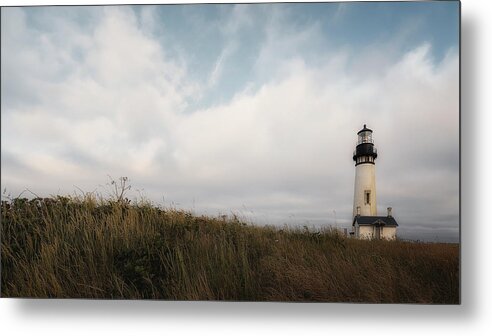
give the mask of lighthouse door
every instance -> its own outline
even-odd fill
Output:
[[[380,239],[381,237],[380,238],[381,234],[381,229],[380,231],[381,227],[379,226],[375,226],[375,239]]]

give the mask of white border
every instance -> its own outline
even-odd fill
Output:
[[[462,0],[462,98],[461,102],[462,158],[462,306],[383,305],[250,303],[119,301],[0,299],[0,330],[3,335],[141,335],[149,334],[198,335],[304,335],[338,333],[345,335],[379,335],[389,333],[393,335],[484,335],[492,331],[491,261],[492,251],[488,233],[492,224],[488,210],[491,186],[491,156],[492,107],[489,99],[491,87],[491,45],[492,27],[489,2],[474,0]],[[80,4],[102,3],[97,1],[17,1],[1,1],[1,5]],[[163,3],[149,0],[145,1],[104,1],[103,4],[144,3]]]

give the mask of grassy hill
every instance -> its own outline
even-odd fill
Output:
[[[314,232],[307,229],[283,229],[248,225],[235,218],[209,218],[174,209],[163,209],[144,202],[138,205],[87,198],[58,198],[16,199],[1,204],[1,296],[6,297],[138,299],[265,301],[314,301],[337,302],[459,303],[459,246],[454,244],[418,243],[398,241],[361,241],[344,237],[335,231]]]

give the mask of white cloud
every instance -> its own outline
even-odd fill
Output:
[[[28,28],[25,24],[25,16],[22,11],[9,9],[2,20],[7,28],[4,34],[9,36],[10,26],[14,27],[22,40],[27,35],[33,37],[30,44],[17,44],[8,37],[2,47],[8,51],[3,59],[5,67],[15,70],[3,77],[2,82],[19,81],[18,86],[25,90],[18,93],[26,103],[18,106],[3,105],[3,117],[10,127],[2,129],[4,144],[12,151],[16,151],[26,161],[30,161],[29,148],[38,144],[28,144],[37,141],[43,145],[63,141],[66,148],[83,152],[112,170],[129,162],[140,162],[134,165],[137,172],[142,170],[142,151],[150,153],[157,143],[164,144],[167,133],[186,104],[186,98],[194,92],[193,84],[186,83],[186,70],[167,60],[160,45],[138,29],[135,16],[131,10],[124,7],[105,8],[101,21],[90,37],[85,36],[82,31],[63,42],[55,41],[55,36]],[[79,48],[81,59],[75,59],[66,53],[72,48]],[[52,75],[58,72],[58,67],[70,69],[62,78]],[[40,98],[32,104],[29,98],[36,95]],[[21,141],[16,141],[20,132],[22,136]],[[57,66],[49,66],[54,59]],[[30,58],[18,57],[30,54]],[[48,152],[46,156],[58,154]],[[68,168],[67,173],[75,176]],[[9,95],[8,89],[2,95]],[[92,43],[84,43],[88,38]],[[76,41],[83,41],[75,46]]]
[[[224,63],[226,63],[228,58],[235,52],[237,48],[237,44],[235,41],[231,41],[223,49],[219,55],[216,61],[213,69],[210,75],[208,83],[208,87],[214,87],[217,83],[222,75],[223,70],[224,66]]]

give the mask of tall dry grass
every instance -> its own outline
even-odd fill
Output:
[[[367,302],[404,303],[459,303],[459,248],[457,244],[429,244],[398,241],[360,241],[343,237],[336,231],[313,232],[306,229],[283,229],[247,225],[235,218],[226,219],[195,216],[185,211],[159,208],[143,202],[134,206],[124,202],[113,202],[87,197],[82,199],[62,197],[45,199],[17,199],[1,204],[1,296],[6,297],[140,299],[191,300]]]

